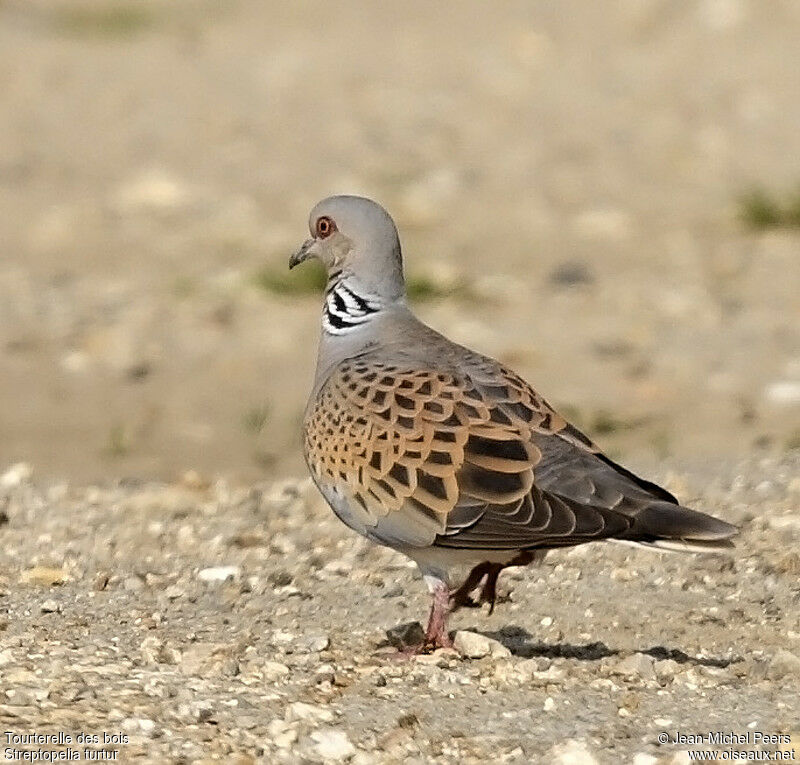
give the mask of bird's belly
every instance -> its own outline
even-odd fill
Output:
[[[521,553],[517,550],[481,550],[459,549],[432,546],[423,548],[417,548],[405,546],[397,549],[416,562],[423,575],[429,575],[447,581],[460,581],[471,568],[482,563],[495,563],[503,565],[511,564]],[[530,551],[533,556],[530,562],[539,562],[545,557],[547,550]]]

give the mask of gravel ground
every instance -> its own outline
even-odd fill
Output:
[[[244,483],[302,473],[297,429],[314,369],[321,296],[296,291],[302,275],[285,276],[288,256],[305,237],[310,206],[331,193],[363,193],[385,203],[400,227],[409,274],[424,279],[445,297],[413,301],[423,318],[455,340],[505,361],[615,453],[680,458],[719,454],[735,459],[767,446],[778,451],[800,444],[800,228],[751,228],[740,220],[740,196],[757,187],[790,204],[800,180],[800,2],[731,0],[553,0],[447,3],[413,0],[373,3],[320,0],[0,0],[0,464],[31,461],[39,476],[83,484],[126,475],[169,481],[191,468]],[[452,285],[467,284],[467,294],[449,294]]]
[[[743,525],[740,541],[733,557],[658,554],[619,545],[593,545],[551,555],[538,569],[512,570],[501,581],[503,596],[494,615],[464,609],[452,618],[458,649],[403,659],[393,645],[426,615],[427,599],[420,577],[403,557],[353,536],[324,506],[307,479],[242,487],[188,473],[176,484],[120,482],[97,486],[41,485],[23,463],[0,473],[2,555],[0,567],[0,721],[9,735],[68,733],[79,751],[78,733],[99,736],[89,748],[105,750],[124,762],[335,763],[431,762],[684,763],[688,746],[672,743],[676,735],[714,732],[788,734],[787,752],[800,743],[800,587],[800,452],[783,456],[721,466],[712,472],[663,467],[651,473],[698,507]],[[17,748],[60,750],[52,743]],[[664,731],[671,743],[657,743]]]

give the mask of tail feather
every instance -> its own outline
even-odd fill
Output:
[[[606,540],[635,547],[651,549],[668,552],[691,553],[705,553],[716,554],[729,552],[736,547],[731,540],[723,540],[716,542],[703,542],[662,539],[647,541],[627,539],[613,539]]]
[[[668,551],[691,553],[724,553],[734,549],[735,545],[731,540],[708,541],[704,542],[700,541],[665,540],[661,539],[650,543],[645,543],[646,546]]]
[[[731,539],[738,533],[738,527],[714,517],[679,505],[658,502],[644,508],[636,514],[634,522],[626,534],[619,539],[664,549],[694,552],[716,552],[733,547]]]

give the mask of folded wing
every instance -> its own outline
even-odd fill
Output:
[[[518,376],[492,360],[474,355],[464,371],[454,372],[420,368],[419,364],[392,364],[364,356],[341,363],[323,387],[305,422],[305,453],[317,484],[334,487],[349,505],[348,523],[362,533],[384,544],[502,550],[562,546],[611,537],[647,542],[663,536],[678,539],[725,539],[736,530],[732,526],[679,506],[673,496],[653,483],[642,480],[609,460],[584,436],[562,418]]]

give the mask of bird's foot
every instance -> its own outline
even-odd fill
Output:
[[[429,654],[438,648],[451,648],[453,644],[447,631],[447,618],[451,609],[451,598],[449,589],[446,583],[438,581],[433,589],[433,600],[425,635],[420,652]]]
[[[461,607],[478,608],[485,603],[489,603],[489,615],[493,612],[497,596],[497,585],[498,577],[504,566],[486,562],[474,567],[462,585],[450,595],[451,610],[454,611]],[[483,583],[478,599],[473,598],[471,593],[480,585],[483,579]]]
[[[440,636],[436,639],[426,639],[415,645],[409,645],[398,648],[396,654],[388,656],[388,658],[398,662],[409,661],[420,655],[429,655],[440,649],[453,649],[454,645],[452,640],[449,635],[445,634],[444,636]]]
[[[451,613],[461,608],[468,608],[472,609],[481,607],[481,602],[475,599],[470,593],[462,592],[458,589],[450,598]]]
[[[439,634],[431,636],[427,636],[424,642],[418,647],[417,652],[419,654],[430,654],[441,648],[449,649],[454,648],[454,644],[448,633],[445,631]]]
[[[487,563],[481,563],[473,568],[463,583],[450,596],[450,603],[451,611],[455,611],[461,607],[474,608],[479,608],[482,602],[473,598],[471,593],[478,587],[484,577],[488,574],[491,569],[491,564]]]

